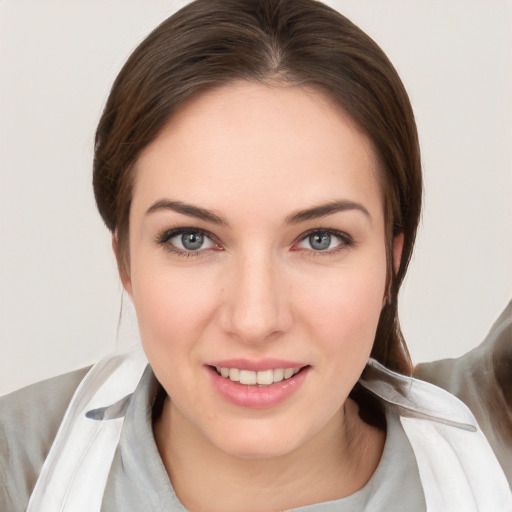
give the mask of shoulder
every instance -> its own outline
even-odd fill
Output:
[[[481,345],[459,358],[443,360],[420,364],[415,368],[414,376],[418,378],[432,383],[447,390],[458,397],[469,406],[479,422],[487,420],[490,412],[496,420],[496,415],[500,415],[500,423],[505,422],[504,429],[506,433],[510,434],[512,407],[512,302],[510,302],[493,326]],[[495,425],[501,430],[500,425]]]
[[[414,376],[443,388],[460,398],[471,410],[501,463],[512,486],[512,303],[511,301],[492,327],[482,344],[461,357],[421,364],[416,367]]]
[[[44,461],[50,449],[68,405],[77,387],[89,369],[85,368],[34,384],[4,396],[0,398],[0,510],[25,510],[31,492],[34,486]]]
[[[414,452],[425,491],[437,489],[436,493],[441,500],[443,510],[453,509],[453,489],[457,489],[463,504],[459,510],[475,510],[491,503],[489,510],[508,510],[512,504],[510,492],[505,465],[500,466],[496,457],[467,405],[445,390],[424,381],[392,372],[375,361],[370,359],[360,380],[363,386],[390,406],[398,416]],[[462,490],[471,488],[473,492],[468,495]]]

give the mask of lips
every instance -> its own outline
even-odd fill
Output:
[[[211,377],[214,387],[221,397],[229,402],[238,406],[252,408],[267,408],[276,406],[290,397],[297,391],[306,378],[311,367],[298,362],[275,360],[266,360],[257,362],[244,360],[224,360],[205,365]]]

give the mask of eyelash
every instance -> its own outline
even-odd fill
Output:
[[[306,251],[311,257],[333,256],[344,250],[348,249],[355,246],[355,240],[348,234],[344,232],[332,229],[314,229],[300,235],[293,244],[293,246],[303,241],[316,234],[325,234],[338,239],[339,243],[336,247],[322,251],[318,250],[316,251],[312,249],[301,248],[295,249],[299,251]]]
[[[215,246],[220,248],[216,250],[223,250],[218,246],[220,245],[213,234],[205,230],[197,228],[187,227],[182,227],[164,231],[155,238],[155,243],[164,247],[165,250],[172,253],[185,258],[192,257],[202,256],[208,251],[204,249],[195,251],[192,250],[188,251],[178,248],[169,242],[174,237],[188,233],[198,234],[210,239]]]
[[[187,233],[192,233],[201,235],[209,239],[216,246],[214,250],[222,250],[217,238],[210,232],[202,229],[189,227],[177,228],[165,231],[156,236],[155,241],[157,245],[163,246],[165,250],[172,253],[185,258],[192,257],[203,256],[209,249],[205,249],[194,251],[187,251],[179,248],[170,243],[170,240],[175,237]],[[316,234],[325,234],[338,239],[339,243],[336,247],[322,251],[320,250],[316,251],[312,249],[300,248],[294,249],[298,251],[305,251],[310,255],[315,257],[322,256],[333,256],[339,252],[355,246],[355,241],[351,236],[344,232],[332,229],[314,229],[303,233],[293,242],[292,247],[299,243]]]

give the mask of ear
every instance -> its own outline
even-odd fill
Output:
[[[393,246],[393,266],[394,274],[397,274],[400,266],[402,253],[404,242],[404,233],[400,233],[394,237]]]
[[[122,260],[120,256],[119,248],[116,233],[112,233],[112,247],[114,254],[116,258],[118,269],[120,277],[123,287],[130,297],[132,298],[132,286],[131,279],[129,271],[130,270],[126,268],[126,264]]]

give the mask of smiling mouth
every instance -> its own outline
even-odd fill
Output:
[[[269,386],[275,383],[287,380],[291,378],[305,368],[307,368],[307,366],[300,368],[279,368],[260,371],[254,371],[235,368],[220,367],[214,366],[213,368],[219,376],[244,385],[248,385]]]

